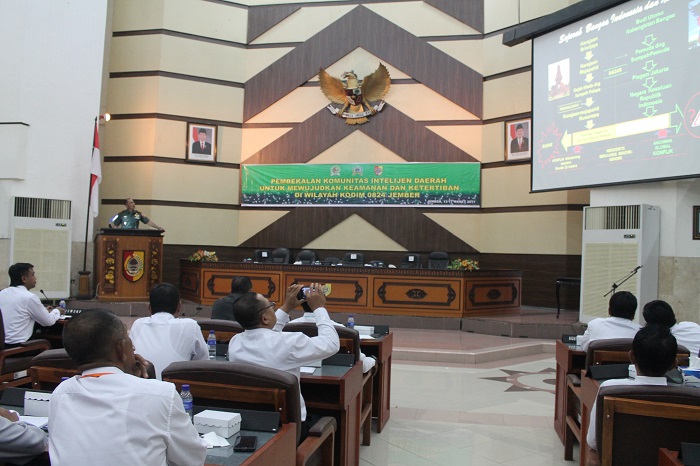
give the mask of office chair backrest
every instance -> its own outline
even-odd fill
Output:
[[[256,249],[254,252],[254,261],[260,263],[265,263],[272,262],[273,260],[271,251],[267,249]]]
[[[172,363],[162,373],[163,380],[174,383],[179,388],[184,383],[190,384],[190,389],[197,404],[210,407],[233,408],[280,412],[282,423],[291,422],[297,424],[297,444],[300,436],[301,418],[299,383],[295,376],[286,372],[251,364],[236,362],[204,360],[205,361],[188,361]]]
[[[203,335],[206,341],[209,334],[210,330],[214,330],[218,342],[224,343],[230,341],[233,336],[244,331],[242,327],[238,322],[234,321],[219,319],[203,319],[196,321],[199,325]]]
[[[608,339],[591,341],[587,349],[585,367],[586,371],[591,366],[595,365],[616,364],[631,364],[628,353],[632,348],[633,338],[622,338],[620,339]],[[677,354],[677,358],[679,365],[683,365],[687,364],[689,357],[689,350],[682,345],[678,345]]]
[[[287,264],[290,262],[290,258],[291,254],[289,248],[277,248],[272,251],[272,262],[277,263],[283,264]]]
[[[71,377],[79,373],[76,365],[73,360],[69,357],[64,348],[47,350],[37,355],[31,360],[31,365],[29,369],[29,375],[31,376],[33,388],[45,390],[51,390],[57,386],[61,381],[62,377]],[[150,379],[156,379],[156,373],[155,368],[152,363],[147,367],[147,372]]]
[[[340,341],[340,345],[339,354],[353,354],[355,357],[355,362],[360,361],[360,344],[359,331],[336,325],[335,328],[338,334]],[[318,335],[318,329],[315,323],[307,322],[293,322],[285,325],[282,331],[291,332],[295,331],[305,333],[307,336],[314,337]]]
[[[681,442],[700,443],[700,390],[694,387],[628,385],[619,386],[601,387],[597,397],[597,413],[591,413],[591,422],[596,422],[596,436],[598,451],[601,458],[601,464],[648,466],[657,465],[659,447],[679,451]],[[604,432],[606,423],[608,431]]]
[[[400,268],[422,268],[421,255],[419,254],[408,253],[403,256],[400,266]]]
[[[331,257],[326,257],[322,262],[323,265],[335,265],[341,262],[339,258],[330,256]]]
[[[303,264],[312,264],[317,260],[317,256],[315,252],[311,250],[301,250],[296,257],[295,262],[300,262]]]
[[[349,264],[356,265],[354,264],[364,265],[364,257],[363,253],[353,252],[349,252],[344,255],[342,260],[342,264],[345,265]]]
[[[449,264],[449,255],[444,252],[431,252],[429,256],[428,267],[430,269],[447,269]]]

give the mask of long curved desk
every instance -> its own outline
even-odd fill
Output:
[[[217,299],[230,293],[231,277],[245,275],[251,279],[254,291],[262,294],[273,302],[283,302],[287,286],[296,283],[308,284],[314,282],[330,285],[331,291],[327,298],[328,307],[334,312],[431,317],[452,317],[456,318],[494,314],[517,313],[521,303],[522,270],[481,270],[472,272],[461,270],[445,270],[360,267],[342,267],[226,262],[191,262],[185,259],[180,260],[180,290],[182,298],[202,304],[211,304]]]

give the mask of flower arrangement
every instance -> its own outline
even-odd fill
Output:
[[[189,261],[194,262],[214,262],[219,261],[215,251],[198,250],[194,253],[188,257]]]
[[[479,265],[478,261],[471,259],[454,259],[448,266],[449,269],[458,270],[468,270],[470,271],[479,270]]]

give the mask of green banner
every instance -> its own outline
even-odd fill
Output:
[[[242,165],[241,206],[307,206],[330,205],[355,206],[416,206],[449,207],[480,207],[480,163],[391,163],[386,164],[314,164]]]

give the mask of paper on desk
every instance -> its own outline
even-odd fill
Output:
[[[304,374],[312,374],[314,373],[316,368],[314,367],[312,367],[302,366],[300,370],[301,373]]]
[[[362,340],[374,340],[375,338],[370,335],[365,335],[361,334],[359,336],[361,341]]]
[[[20,415],[19,420],[28,424],[30,424],[40,428],[44,426],[48,423],[48,417],[28,416]]]
[[[214,432],[210,432],[201,436],[207,443],[207,448],[222,447],[230,446],[227,440],[219,436]]]

